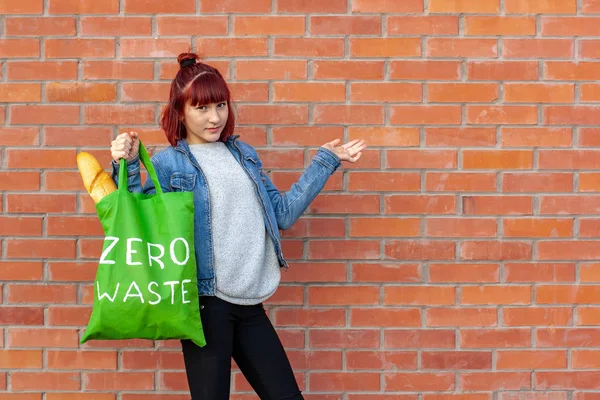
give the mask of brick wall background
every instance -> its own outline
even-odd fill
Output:
[[[600,400],[600,249],[600,128],[600,63],[600,0],[0,0],[0,400],[183,400],[189,398],[178,342],[141,341],[77,343],[90,312],[92,285],[103,236],[91,199],[84,190],[74,161],[79,150],[89,151],[108,167],[110,140],[124,129],[137,129],[152,150],[167,143],[156,124],[177,66],[173,57],[191,47],[206,56],[231,82],[239,114],[239,135],[257,147],[279,189],[287,189],[320,145],[337,137],[367,139],[370,146],[359,163],[337,172],[303,218],[285,234],[285,253],[293,264],[268,308],[294,364],[298,380],[310,400]],[[232,400],[256,399],[239,373],[234,374]]]

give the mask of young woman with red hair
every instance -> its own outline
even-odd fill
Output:
[[[152,161],[163,191],[192,191],[194,195],[195,250],[202,321],[207,345],[201,348],[190,341],[181,341],[188,382],[193,400],[229,400],[232,357],[260,398],[272,400],[294,400],[303,399],[284,349],[263,307],[263,302],[275,292],[280,281],[280,269],[289,267],[282,253],[280,230],[289,228],[303,213],[343,161],[355,163],[366,146],[363,140],[355,140],[343,145],[337,140],[324,144],[313,158],[310,165],[288,192],[279,192],[263,170],[261,161],[254,149],[234,135],[235,124],[229,88],[218,70],[200,61],[195,53],[183,53],[177,58],[181,67],[171,85],[169,101],[161,120],[161,125],[171,145],[154,155]],[[129,187],[131,191],[154,193],[155,187],[149,178],[143,186],[140,179],[139,140],[136,132],[124,132],[111,143],[113,178],[118,185],[119,160],[124,157],[127,161]]]

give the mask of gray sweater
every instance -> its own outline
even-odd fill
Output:
[[[211,227],[213,242],[214,266],[216,277],[216,296],[233,304],[249,305],[261,303],[275,293],[280,281],[280,269],[273,243],[267,232],[260,203],[258,199],[254,183],[222,142],[189,145],[192,154],[198,162],[207,180],[209,190],[211,217]]]

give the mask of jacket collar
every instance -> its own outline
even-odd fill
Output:
[[[183,152],[190,155],[190,151],[189,146],[186,140],[187,139],[179,139],[175,147],[176,150]],[[239,139],[239,135],[232,135],[226,140],[225,144],[229,145],[233,144],[238,137]]]

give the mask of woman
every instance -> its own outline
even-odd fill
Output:
[[[183,53],[177,58],[181,67],[171,85],[169,103],[160,121],[171,146],[154,155],[152,160],[163,191],[192,191],[194,195],[195,248],[202,323],[207,344],[202,348],[189,341],[181,341],[189,387],[193,400],[229,400],[232,357],[261,399],[284,400],[303,399],[284,349],[262,305],[276,290],[280,280],[280,267],[288,268],[282,252],[279,229],[287,229],[299,218],[342,162],[356,162],[366,146],[363,140],[355,140],[341,146],[337,140],[324,144],[313,158],[311,164],[289,191],[281,194],[265,174],[256,151],[233,134],[235,125],[229,88],[218,70],[199,61],[195,53]],[[133,191],[151,193],[156,191],[150,178],[142,187],[138,154],[139,142],[137,132],[121,133],[111,144],[113,179],[118,184],[119,159],[127,159],[129,188]]]

